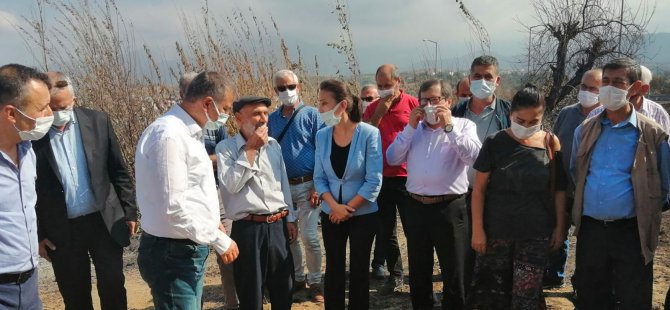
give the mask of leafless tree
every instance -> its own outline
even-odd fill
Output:
[[[582,76],[585,72],[613,58],[624,57],[638,58],[645,43],[645,30],[655,10],[655,3],[649,3],[653,0],[641,0],[634,5],[622,1],[602,0],[531,0],[537,20],[536,25],[524,25],[529,32],[528,63],[530,79],[547,88],[547,110],[551,111],[570,95],[579,84]]]

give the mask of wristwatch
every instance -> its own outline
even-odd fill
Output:
[[[451,124],[447,124],[443,127],[444,131],[444,132],[449,133],[453,131],[453,125]]]

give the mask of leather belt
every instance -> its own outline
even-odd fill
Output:
[[[32,275],[36,269],[32,269],[27,271],[19,273],[13,274],[0,274],[0,284],[6,284],[10,283],[21,284],[25,283]]]
[[[313,180],[313,176],[312,175],[308,175],[306,176],[298,177],[289,179],[289,184],[292,185],[296,185],[304,183]]]
[[[434,196],[428,196],[420,195],[412,193],[408,193],[410,197],[417,201],[422,203],[423,204],[433,204],[445,202],[450,202],[459,198],[463,196],[463,194],[450,194]]]
[[[598,224],[603,227],[618,227],[625,226],[630,224],[637,223],[637,217],[619,219],[613,220],[601,220],[593,218],[589,216],[584,216],[582,217],[583,221],[585,221],[590,222]]]
[[[282,210],[280,211],[275,213],[263,215],[251,214],[241,219],[244,220],[265,223],[274,223],[278,221],[287,216],[288,216],[289,212],[288,210]]]

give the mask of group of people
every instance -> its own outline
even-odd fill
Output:
[[[443,309],[546,309],[542,288],[564,284],[571,223],[577,236],[576,269],[572,279],[578,309],[652,309],[653,256],[658,243],[662,210],[667,209],[670,174],[670,118],[660,105],[646,98],[652,72],[630,59],[616,59],[583,75],[575,104],[563,107],[551,130],[543,130],[545,103],[541,90],[528,83],[508,101],[494,95],[501,82],[496,58],[484,55],[473,60],[469,75],[452,88],[442,80],[424,81],[415,97],[403,91],[399,68],[388,63],[379,67],[375,75],[376,85],[365,85],[357,97],[345,82],[327,79],[319,84],[318,100],[313,106],[302,101],[300,80],[294,72],[282,69],[273,75],[273,87],[281,105],[271,113],[272,99],[258,96],[240,96],[227,78],[214,71],[184,74],[179,84],[181,101],[147,127],[139,138],[135,155],[135,186],[108,115],[78,106],[71,79],[59,72],[42,73],[16,63],[0,67],[0,196],[0,309],[41,309],[37,285],[38,256],[50,260],[66,309],[92,309],[90,263],[94,265],[102,309],[127,309],[122,250],[137,231],[140,213],[142,230],[137,258],[141,277],[149,285],[155,309],[201,309],[207,257],[213,247],[220,268],[226,309],[261,309],[266,297],[274,309],[291,309],[293,292],[308,289],[313,302],[323,302],[326,309],[369,309],[370,278],[385,279],[380,295],[394,294],[405,281],[396,221],[399,216],[407,242],[408,281],[413,309],[432,309],[437,301]],[[437,256],[443,288],[441,300],[433,291],[434,252]],[[229,137],[227,125],[232,117],[239,132]],[[319,224],[323,238],[323,250],[319,238]]]

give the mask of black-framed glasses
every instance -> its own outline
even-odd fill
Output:
[[[423,105],[425,105],[429,103],[435,105],[439,104],[443,99],[445,97],[440,96],[436,96],[436,97],[425,98],[421,98],[420,100],[420,104]]]
[[[368,96],[366,97],[362,97],[360,98],[364,101],[371,102],[377,99],[377,97],[372,96]]]
[[[282,86],[278,86],[276,87],[279,92],[283,92],[287,90],[295,90],[297,86],[297,84],[289,84],[291,85]]]

